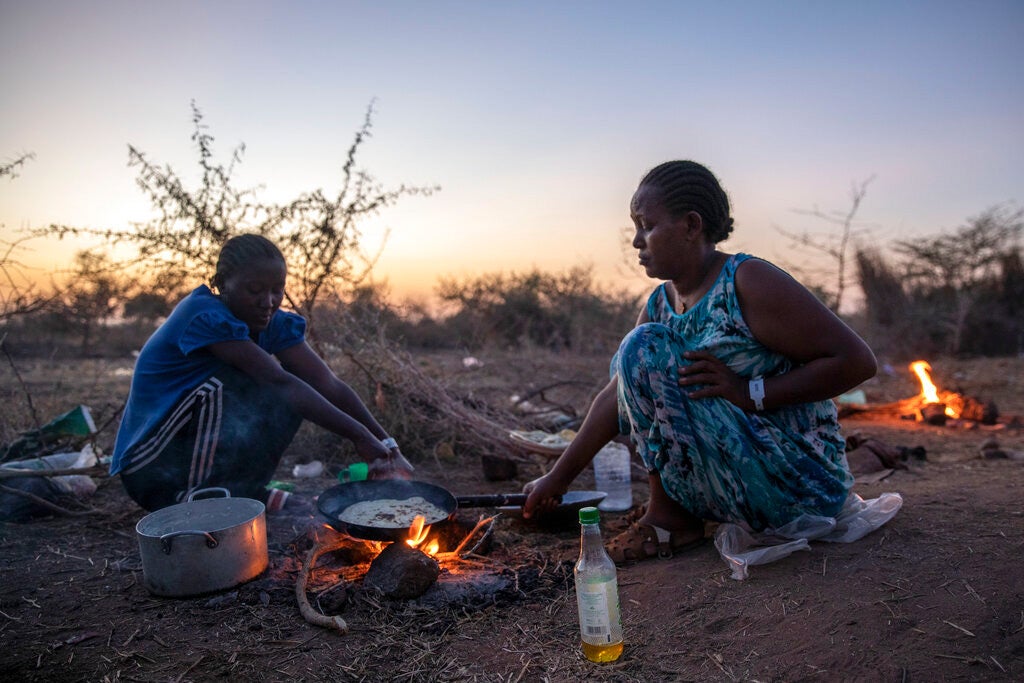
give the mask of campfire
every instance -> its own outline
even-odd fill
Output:
[[[944,425],[951,426],[977,424],[994,425],[998,418],[998,410],[994,403],[981,401],[958,391],[946,391],[937,386],[932,378],[930,364],[923,360],[916,360],[908,365],[910,373],[919,381],[921,390],[918,395],[887,404],[874,405],[844,406],[840,415],[885,416],[895,416],[905,420],[912,420],[940,426]]]
[[[999,414],[993,404],[982,402],[958,392],[940,390],[932,380],[930,364],[923,360],[916,360],[909,365],[910,371],[917,377],[922,389],[918,396],[899,402],[902,406],[901,417],[925,422],[936,425],[945,425],[948,418],[959,420],[969,420],[986,424],[994,424]]]
[[[296,583],[296,598],[303,617],[312,624],[346,633],[349,627],[341,616],[328,616],[311,605],[307,596],[307,587],[316,563],[321,556],[335,552],[347,559],[346,565],[332,570],[337,582],[319,591],[318,596],[361,579],[364,586],[388,598],[399,600],[410,600],[422,596],[442,577],[468,576],[476,568],[486,564],[485,558],[474,556],[490,537],[497,516],[482,517],[470,531],[451,521],[445,522],[446,531],[436,531],[418,514],[408,529],[407,539],[392,542],[360,539],[337,531],[326,523],[314,533],[313,546],[307,554]],[[454,545],[451,550],[441,550],[447,545]]]

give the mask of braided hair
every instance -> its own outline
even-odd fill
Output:
[[[271,241],[261,235],[250,233],[246,233],[229,238],[222,246],[217,260],[215,273],[211,283],[218,288],[222,287],[226,279],[251,264],[258,261],[273,260],[285,263],[284,256],[278,247]]]
[[[674,219],[690,211],[695,211],[702,217],[705,235],[709,241],[716,244],[726,239],[733,230],[733,220],[730,215],[729,200],[719,181],[711,171],[698,162],[677,160],[663,163],[648,171],[641,181],[639,186],[647,186],[660,190],[665,208]]]

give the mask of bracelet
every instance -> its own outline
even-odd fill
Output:
[[[390,451],[398,448],[398,444],[396,440],[392,437],[388,437],[381,440],[381,444],[387,448]]]
[[[758,377],[749,381],[749,397],[754,403],[756,411],[764,411],[764,405],[763,400],[765,396],[764,381],[762,377]]]

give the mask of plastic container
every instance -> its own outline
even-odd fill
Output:
[[[574,568],[574,574],[582,647],[584,654],[590,661],[601,663],[616,661],[621,655],[623,650],[623,637],[617,585],[617,574],[615,566],[604,547],[599,524],[600,513],[596,507],[584,507],[578,513],[581,529],[581,546],[579,559]]]
[[[293,476],[297,478],[315,478],[321,476],[324,470],[324,466],[322,462],[318,460],[314,460],[307,463],[299,464],[295,465],[292,472]]]
[[[632,494],[630,464],[630,452],[627,447],[616,442],[611,442],[601,449],[594,457],[593,462],[596,489],[608,494],[598,506],[600,511],[623,511],[632,508]]]

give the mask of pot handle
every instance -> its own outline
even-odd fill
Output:
[[[187,494],[186,502],[192,502],[196,495],[213,492],[217,492],[222,493],[224,498],[230,498],[231,496],[228,489],[221,487],[210,487],[206,488],[195,489]]]
[[[217,547],[219,543],[215,537],[208,532],[200,530],[182,530],[173,532],[160,536],[161,547],[164,553],[169,555],[171,551],[172,540],[175,537],[186,535],[201,535],[206,537],[206,546],[212,549]]]

